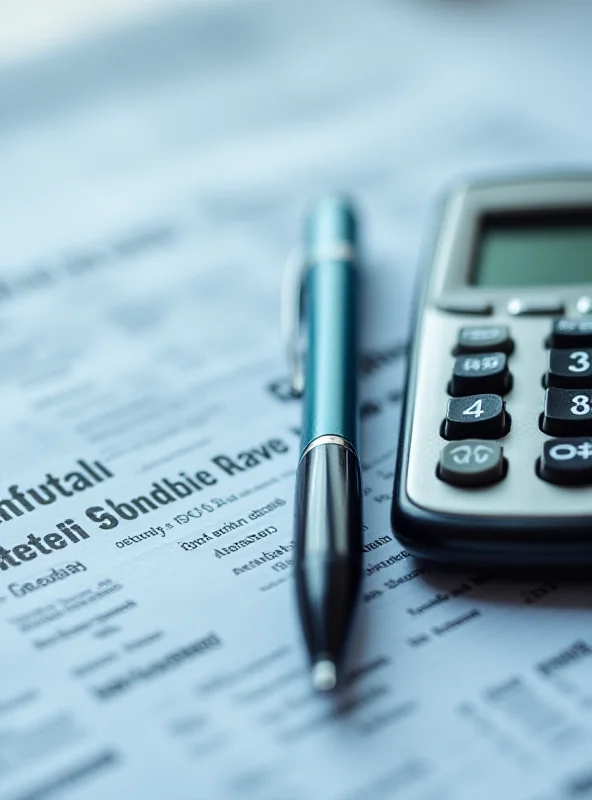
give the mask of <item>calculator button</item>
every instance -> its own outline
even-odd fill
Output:
[[[547,387],[573,388],[592,388],[592,350],[588,349],[571,350],[553,349],[549,351],[549,361],[546,383]]]
[[[453,396],[458,397],[480,393],[490,393],[502,395],[508,393],[510,386],[510,375],[507,362],[507,357],[504,353],[499,352],[495,353],[483,353],[472,355],[465,355],[457,357],[454,362],[452,377],[449,388],[450,392]]]
[[[592,319],[587,318],[579,319],[572,319],[564,318],[554,321],[552,331],[549,340],[549,345],[554,348],[573,348],[592,347]]]
[[[543,432],[556,436],[592,435],[592,393],[581,390],[572,390],[557,388],[550,388],[545,391],[544,408],[541,424]]]
[[[589,295],[584,295],[577,299],[576,306],[576,311],[581,314],[592,314],[592,299]]]
[[[460,328],[454,354],[502,352],[508,354],[512,353],[513,347],[513,342],[510,336],[508,325],[484,325],[482,326],[468,326]]]
[[[461,442],[449,442],[442,450],[438,467],[438,475],[441,480],[454,485],[464,487],[484,486],[499,481],[504,475],[503,449],[498,442],[475,439],[471,439]]]
[[[558,315],[564,313],[564,304],[559,301],[531,300],[525,300],[518,298],[514,298],[509,301],[507,305],[507,312],[513,316],[527,316]]]
[[[509,421],[504,402],[500,396],[495,394],[479,394],[460,398],[453,398],[448,401],[447,412],[443,428],[444,437],[451,440],[466,439],[476,437],[488,439],[494,439],[504,436],[509,428]]]
[[[437,307],[441,310],[449,313],[462,314],[467,314],[479,316],[491,315],[493,312],[493,305],[488,302],[475,299],[451,301],[443,300],[437,303]]]
[[[552,483],[574,485],[592,484],[592,438],[577,437],[573,438],[554,439],[544,442],[542,454],[538,466],[539,477]]]

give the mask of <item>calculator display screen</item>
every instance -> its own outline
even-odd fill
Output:
[[[521,214],[487,214],[482,220],[474,258],[471,280],[473,284],[486,287],[530,286],[587,283],[592,282],[592,208],[590,211],[548,212]]]

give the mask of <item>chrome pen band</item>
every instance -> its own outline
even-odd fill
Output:
[[[349,449],[357,458],[358,456],[357,451],[351,442],[340,436],[327,434],[319,436],[308,443],[301,454],[300,459],[301,461],[313,448],[323,445],[332,444],[341,446]]]

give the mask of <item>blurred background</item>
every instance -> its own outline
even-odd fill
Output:
[[[72,2],[64,0],[0,1],[0,150],[2,246],[0,250],[0,331],[5,326],[0,353],[1,374],[15,396],[5,413],[7,426],[16,431],[31,406],[51,409],[57,425],[38,423],[33,430],[61,453],[67,440],[57,432],[65,417],[74,423],[76,438],[88,441],[106,384],[114,407],[141,396],[163,408],[162,425],[183,386],[256,359],[271,359],[281,377],[286,363],[279,335],[279,303],[282,273],[287,254],[300,238],[303,211],[315,196],[338,188],[356,198],[362,220],[364,264],[362,328],[366,351],[399,348],[407,335],[413,284],[423,242],[429,238],[437,202],[448,185],[466,176],[586,168],[592,165],[589,103],[592,2],[541,0],[331,0],[307,2],[261,0]],[[76,417],[46,400],[74,383],[85,390]],[[103,441],[105,459],[118,457],[134,445],[115,435]],[[35,452],[35,438],[27,449],[21,435],[14,459]],[[144,433],[125,429],[125,435],[139,441]],[[193,415],[189,398],[182,414]]]
[[[82,3],[71,0],[0,0],[0,64],[33,55],[38,52],[57,47],[81,35],[98,32],[137,16],[172,6],[177,0],[86,0]]]

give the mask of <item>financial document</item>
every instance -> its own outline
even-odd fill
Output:
[[[575,2],[339,2],[313,4],[249,2],[177,10],[0,73],[0,383],[2,390],[0,504],[0,800],[139,798],[146,800],[302,800],[466,800],[497,798],[548,800],[592,797],[592,589],[584,583],[500,580],[486,573],[443,572],[414,560],[391,536],[389,514],[412,296],[420,250],[442,187],[459,176],[587,167],[591,160],[589,93],[592,5]],[[312,689],[291,586],[292,512],[300,407],[290,396],[278,320],[282,270],[309,200],[334,188],[348,191],[359,205],[363,228],[361,434],[364,492],[364,581],[341,693],[319,698]]]

